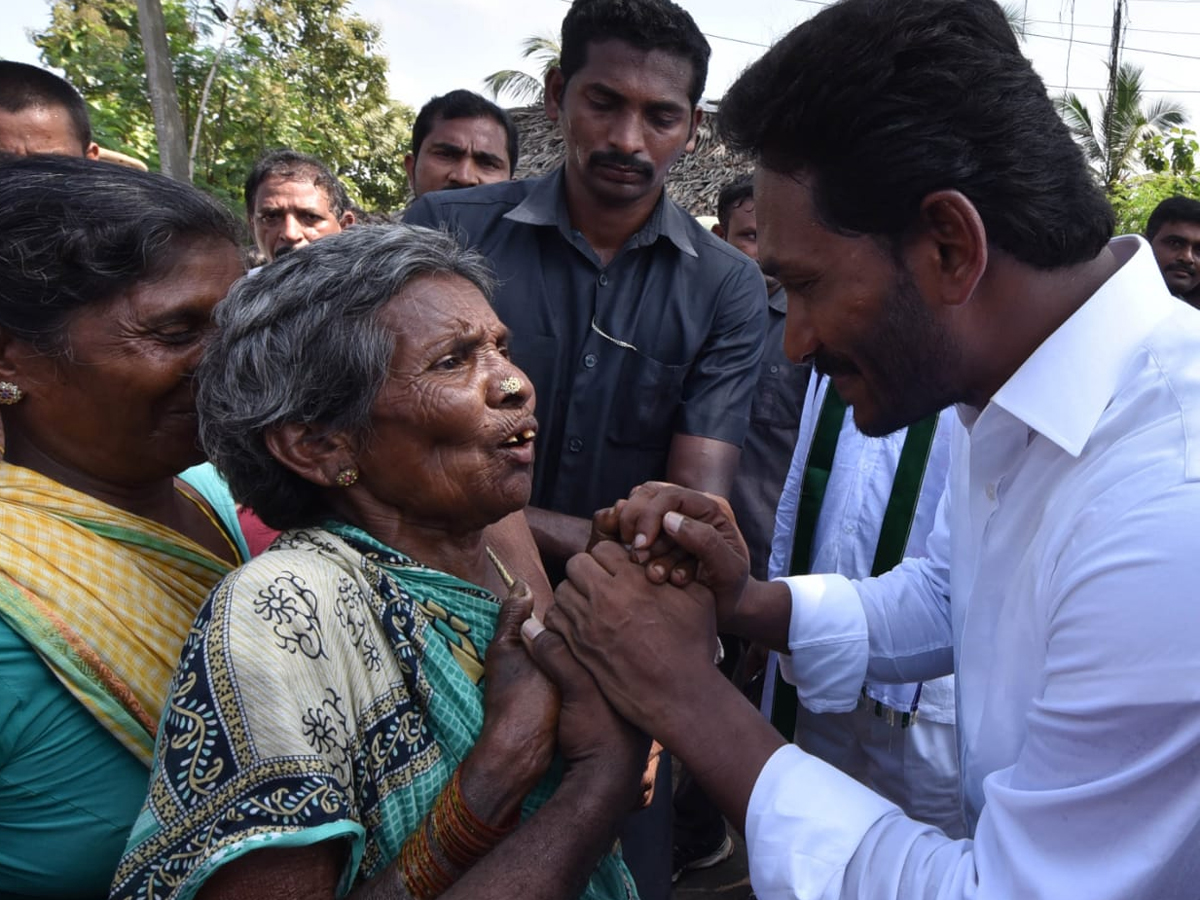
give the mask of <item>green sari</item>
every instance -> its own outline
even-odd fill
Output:
[[[112,894],[116,898],[190,898],[220,865],[263,846],[302,846],[333,839],[347,840],[350,850],[340,893],[370,879],[396,858],[402,842],[415,830],[480,734],[483,720],[483,656],[495,630],[500,601],[493,594],[447,574],[426,568],[349,526],[332,523],[323,528],[288,532],[265,553],[222,580],[200,613],[184,651],[161,726],[148,798],[117,872]],[[582,896],[602,900],[637,897],[630,876],[616,854],[601,861]],[[524,802],[523,817],[528,817],[549,797],[562,774],[557,766]]]

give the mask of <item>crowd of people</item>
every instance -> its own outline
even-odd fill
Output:
[[[465,89],[432,99],[418,114],[405,166],[414,201],[401,213],[364,212],[322,160],[287,148],[265,152],[245,178],[245,222],[191,185],[103,159],[78,91],[37,66],[0,62],[0,896],[15,898],[670,898],[674,880],[730,856],[730,826],[744,833],[757,898],[1194,898],[1200,870],[1200,607],[1189,601],[1198,570],[1189,525],[1200,513],[1200,312],[1200,200],[1167,198],[1137,236],[1113,237],[1113,212],[994,0],[839,0],[791,32],[740,77],[720,104],[720,136],[755,167],[722,187],[711,230],[666,195],[672,165],[695,146],[710,49],[689,13],[669,0],[574,0],[562,22],[560,63],[546,74],[544,109],[563,133],[563,162],[546,176],[516,179],[520,135],[507,111]]]

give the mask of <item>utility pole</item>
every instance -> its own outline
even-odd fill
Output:
[[[186,137],[171,66],[164,21],[160,0],[137,0],[138,22],[143,46],[162,173],[184,182],[190,181]]]

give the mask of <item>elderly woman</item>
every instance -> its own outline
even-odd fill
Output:
[[[164,721],[148,798],[114,882],[112,897],[320,897],[543,896],[632,897],[627,871],[611,850],[616,823],[634,804],[645,749],[600,698],[566,697],[556,730],[557,697],[526,653],[517,630],[531,608],[526,591],[510,590],[506,570],[547,589],[522,512],[530,494],[535,426],[533,389],[508,356],[507,332],[487,303],[491,280],[481,258],[440,233],[413,227],[356,227],[298,250],[240,283],[217,312],[218,331],[201,368],[199,402],[204,446],[238,499],[283,534],[270,549],[223,580],[201,612],[185,649]],[[568,766],[552,765],[556,736]]]
[[[6,444],[0,468],[0,897],[80,897],[104,895],[145,793],[156,729],[183,640],[203,600],[219,579],[244,558],[232,501],[226,490],[184,483],[175,475],[201,460],[192,385],[213,308],[242,273],[238,225],[228,212],[195,190],[167,178],[91,161],[36,156],[0,166],[0,412]]]

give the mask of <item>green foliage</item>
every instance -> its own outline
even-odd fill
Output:
[[[1148,136],[1140,143],[1138,149],[1143,164],[1151,173],[1192,174],[1195,169],[1195,156],[1200,147],[1195,139],[1195,132],[1185,128],[1176,128],[1166,135],[1156,133]]]
[[[554,37],[533,35],[522,42],[522,57],[539,61],[539,76],[512,69],[500,70],[484,78],[484,85],[494,99],[499,100],[501,95],[507,93],[515,104],[541,104],[545,77],[551,69],[559,65],[561,50],[559,43]]]
[[[1138,147],[1146,139],[1167,129],[1185,124],[1186,118],[1182,105],[1170,100],[1161,100],[1146,104],[1141,84],[1142,68],[1123,62],[1118,68],[1114,96],[1100,95],[1101,115],[1095,119],[1085,103],[1073,92],[1062,97],[1060,112],[1104,187],[1111,194],[1121,180],[1135,173],[1139,162]]]
[[[367,208],[391,210],[402,206],[409,192],[401,160],[409,142],[413,111],[387,98],[385,57],[379,53],[379,28],[348,10],[351,0],[241,0],[234,10],[219,8],[215,0],[164,0],[163,7],[181,109],[189,138],[200,116],[200,136],[193,162],[193,181],[240,208],[243,181],[257,156],[269,149],[286,146],[319,156],[343,179],[354,200]],[[62,69],[89,102],[97,141],[105,146],[143,159],[154,169],[158,162],[135,0],[56,0],[49,28],[33,37],[47,65]],[[200,101],[211,69],[214,76],[203,112]],[[224,42],[226,18],[234,16]]]
[[[1118,184],[1109,195],[1116,217],[1116,234],[1143,233],[1148,216],[1162,200],[1175,195],[1184,195],[1200,200],[1200,176],[1193,172],[1178,174],[1164,172],[1132,178]]]

